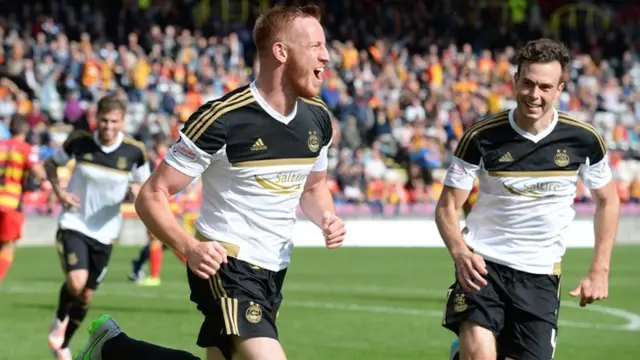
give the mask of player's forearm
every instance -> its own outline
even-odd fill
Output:
[[[454,258],[462,252],[469,251],[469,249],[462,238],[458,213],[460,212],[455,206],[451,205],[442,206],[438,205],[436,209],[435,219],[438,230],[452,258]]]
[[[323,215],[325,211],[330,211],[331,213],[335,213],[334,201],[331,193],[325,181],[303,192],[300,201],[300,205],[306,217],[320,228],[322,225]]]
[[[61,189],[59,185],[59,180],[57,174],[57,164],[51,159],[47,159],[44,164],[44,169],[46,177],[50,184],[56,196],[60,199]]]
[[[181,254],[185,254],[189,248],[193,247],[198,242],[193,237],[186,232],[176,219],[169,202],[169,194],[162,191],[143,187],[139,192],[136,198],[135,205],[136,212],[141,220],[149,230],[159,239],[164,243]]]
[[[594,226],[595,238],[594,255],[591,270],[608,272],[610,267],[610,262],[616,236],[619,217],[619,199],[616,195],[598,203],[596,207],[596,211],[594,217]]]

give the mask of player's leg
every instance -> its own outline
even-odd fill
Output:
[[[0,210],[0,284],[4,279],[13,263],[15,251],[15,242],[21,238],[22,229],[24,222],[24,216],[22,212],[11,210]]]
[[[77,311],[73,309],[83,302],[83,291],[89,277],[90,253],[89,245],[84,240],[82,234],[71,230],[58,230],[57,234],[56,243],[62,267],[66,275],[66,278],[60,289],[58,306],[49,329],[48,340],[50,348],[56,352],[61,359],[65,353],[70,353],[67,347],[66,335],[70,327],[77,327],[77,324],[73,324]]]
[[[113,318],[107,315],[104,315],[93,321],[89,331],[89,340],[85,347],[76,355],[76,359],[87,360],[134,360],[143,359],[166,360],[198,360],[199,358],[194,355],[184,351],[167,348],[128,337],[120,328]]]
[[[507,316],[510,320],[505,329],[509,327],[509,331],[504,331],[502,335],[498,340],[500,351],[507,359],[528,360],[550,360],[554,357],[558,332],[558,314],[560,303],[560,277],[555,275],[542,275],[519,272],[518,277],[508,289],[512,293],[512,306],[507,309]]]
[[[496,342],[496,337],[503,328],[504,320],[504,286],[500,278],[500,269],[492,263],[487,261],[488,274],[485,278],[489,283],[478,291],[465,294],[456,281],[449,289],[443,322],[443,326],[454,332],[459,337],[459,354],[452,353],[450,357],[457,355],[460,360],[495,360],[497,355]]]
[[[254,266],[229,256],[228,263],[224,264],[215,276],[208,280],[200,279],[188,269],[188,277],[191,290],[191,300],[196,303],[205,317],[199,333],[197,343],[200,347],[207,348],[207,360],[282,360],[287,359],[278,341],[278,335],[275,322],[281,299],[281,285],[278,286],[277,273]],[[227,249],[230,255],[234,252]]]
[[[148,252],[149,264],[149,276],[138,283],[143,286],[156,286],[160,285],[160,273],[162,265],[164,252],[164,247],[162,242],[158,239],[149,231],[148,232],[149,242],[148,246],[149,250]]]
[[[149,257],[150,249],[150,245],[148,241],[143,248],[142,247],[138,256],[132,260],[132,269],[128,277],[132,281],[140,281],[144,279],[144,272],[142,268],[147,261]]]

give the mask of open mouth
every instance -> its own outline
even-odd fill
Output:
[[[322,80],[322,75],[324,71],[324,67],[319,67],[315,69],[314,68],[314,72],[313,70],[315,76],[318,80]]]

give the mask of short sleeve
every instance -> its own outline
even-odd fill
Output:
[[[479,165],[474,165],[454,156],[449,167],[444,181],[444,185],[454,188],[464,190],[472,190],[476,178],[476,174],[480,167]]]
[[[208,110],[208,106],[205,105],[191,116],[179,134],[180,138],[170,149],[166,155],[164,160],[171,166],[183,173],[189,176],[196,177],[202,174],[214,159],[221,155],[226,144],[226,127],[223,122],[224,118],[217,117],[215,111],[212,115]]]
[[[323,111],[323,117],[322,121],[323,127],[323,138],[322,147],[316,160],[312,168],[312,171],[317,172],[325,171],[328,167],[328,150],[330,147],[333,140],[333,127],[330,114],[327,108],[323,107],[325,111]]]
[[[137,183],[143,183],[150,177],[151,171],[150,167],[149,162],[145,162],[144,164],[138,165],[135,166],[132,171],[132,182]]]
[[[603,187],[611,181],[613,177],[605,144],[603,140],[595,130],[592,130],[593,135],[588,158],[586,159],[585,163],[580,166],[579,175],[586,187],[590,189],[598,189]]]
[[[62,147],[53,153],[52,158],[56,164],[61,166],[66,164],[73,156],[77,148],[80,141],[90,135],[85,131],[73,131],[67,138],[63,144]]]

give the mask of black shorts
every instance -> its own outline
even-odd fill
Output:
[[[95,239],[74,230],[62,229],[58,229],[56,236],[56,244],[62,267],[66,274],[74,270],[83,269],[88,270],[89,274],[85,288],[95,290],[106,275],[108,264],[112,250],[112,245],[104,244]]]
[[[456,281],[449,289],[443,322],[443,326],[458,334],[460,325],[468,320],[492,331],[497,338],[497,349],[500,356],[521,360],[546,360],[553,359],[558,329],[558,314],[560,303],[560,276],[532,274],[516,270],[506,266],[486,261],[488,274],[485,278],[489,283],[478,291],[464,293]]]
[[[190,299],[196,304],[198,309],[205,317],[198,336],[197,345],[204,348],[213,347],[219,348],[227,359],[231,360],[232,348],[232,336],[247,338],[264,337],[278,339],[278,333],[276,325],[276,319],[282,300],[282,289],[286,273],[286,269],[276,272],[264,269],[229,256],[227,261],[215,275],[206,281],[196,275],[187,267],[188,279],[191,292]]]

